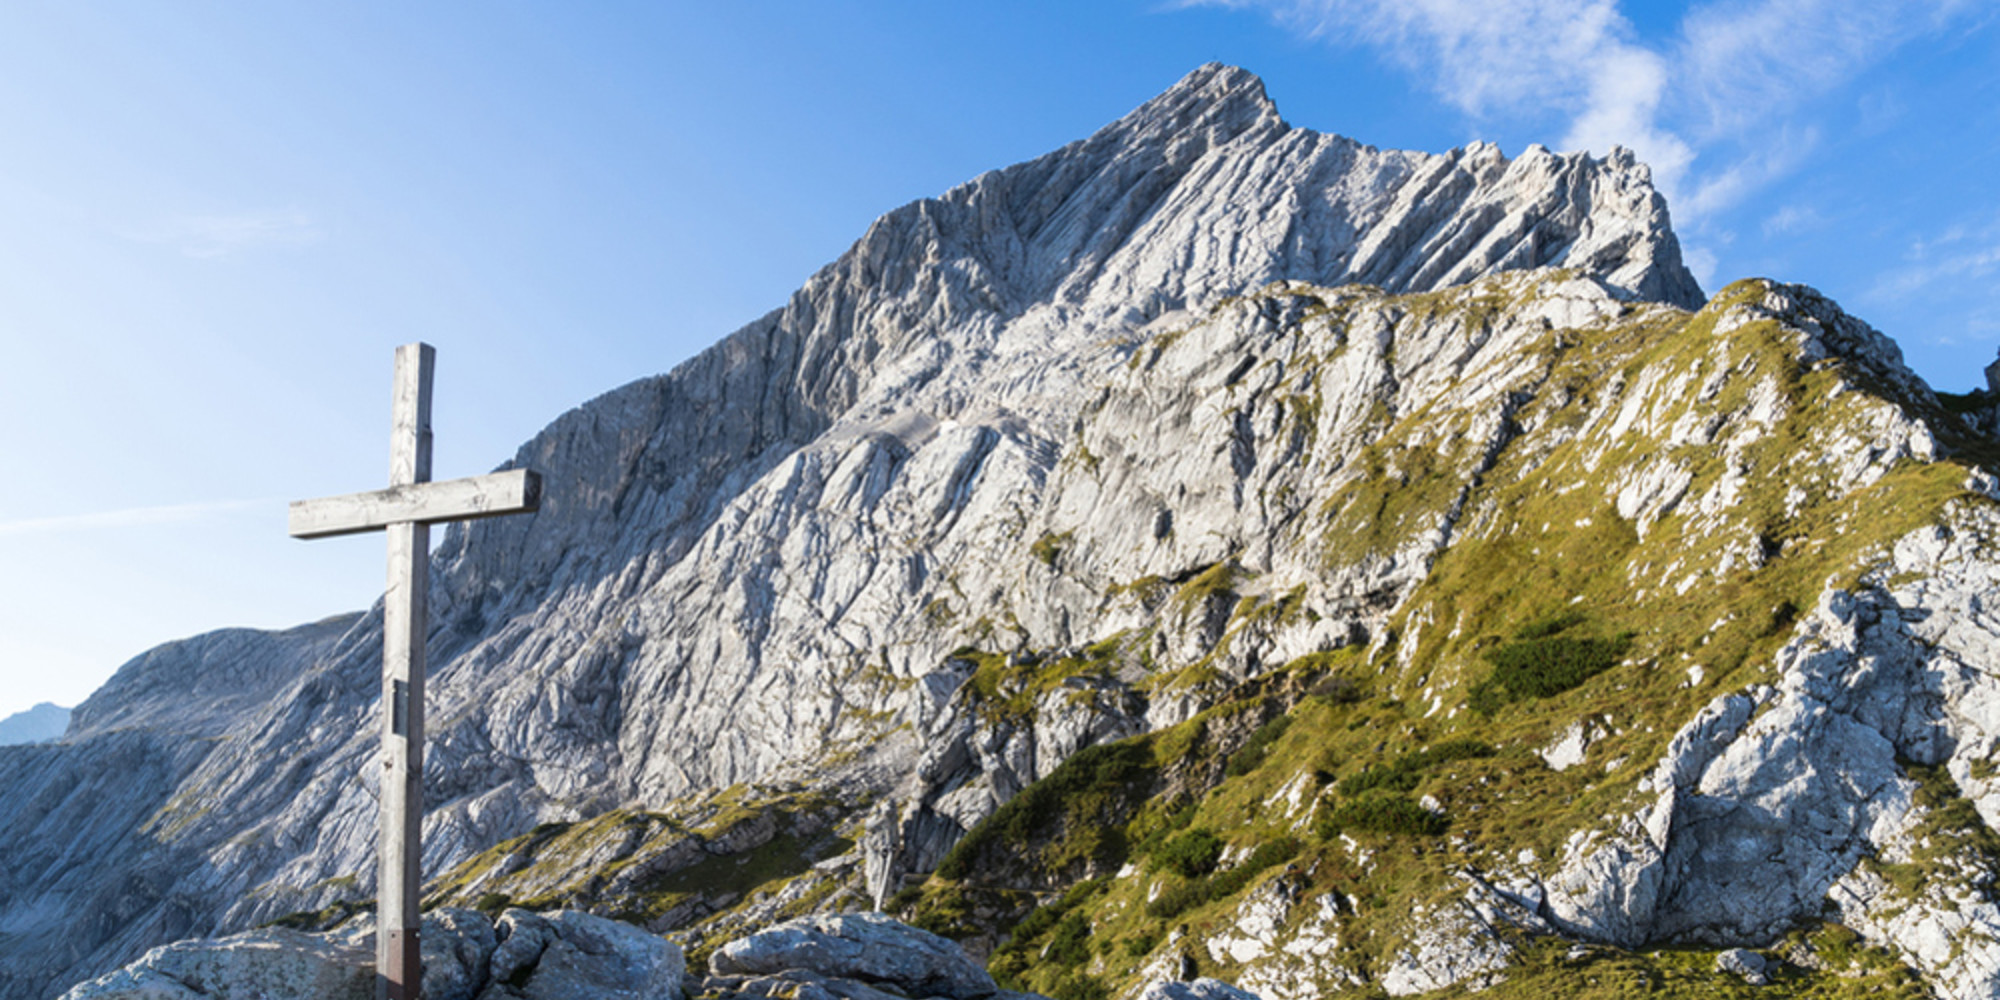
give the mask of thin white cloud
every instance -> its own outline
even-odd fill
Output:
[[[1918,293],[1941,281],[1977,280],[1990,278],[2000,271],[2000,243],[1994,243],[1947,255],[1935,260],[1927,260],[1886,273],[1869,291],[1872,296],[1883,299],[1902,299]]]
[[[258,500],[237,500],[132,508],[120,510],[0,521],[0,537],[43,534],[98,529],[119,529],[191,521],[215,515],[262,508],[276,508],[280,501],[262,499]]]
[[[1689,144],[1657,123],[1657,113],[1670,74],[1667,62],[1655,53],[1619,42],[1597,54],[1591,73],[1591,85],[1582,111],[1576,115],[1560,146],[1603,152],[1620,145],[1631,149],[1652,168],[1655,186],[1671,195],[1677,192],[1697,153]]]
[[[1812,205],[1788,204],[1769,215],[1761,222],[1761,230],[1766,237],[1788,235],[1814,230],[1826,225],[1828,220]]]
[[[1706,136],[1733,136],[1798,109],[1799,105],[1842,84],[1903,44],[1945,28],[1956,15],[1974,6],[1968,0],[1725,0],[1693,9],[1683,21],[1675,54],[1683,86],[1698,102],[1703,120],[1695,125]]]
[[[1677,136],[1656,126],[1656,114],[1669,78],[1669,67],[1658,54],[1636,44],[1634,31],[1613,0],[1187,0],[1187,4],[1263,10],[1291,29],[1327,41],[1374,46],[1430,85],[1442,99],[1475,118],[1554,108],[1572,121],[1559,146],[1606,152],[1615,144],[1631,148],[1653,168],[1657,184],[1672,189],[1694,154]]]
[[[1265,10],[1286,27],[1322,41],[1375,45],[1406,68],[1430,78],[1441,97],[1474,116],[1509,110],[1524,104],[1573,99],[1587,90],[1588,78],[1575,63],[1594,54],[1623,23],[1612,0],[1186,0],[1182,5]]]
[[[1713,251],[1703,246],[1683,244],[1683,262],[1702,288],[1713,289],[1719,266],[1719,259]]]
[[[1870,297],[1883,300],[1903,299],[1926,291],[1941,281],[1964,287],[1967,281],[1978,282],[2000,274],[2000,219],[1991,219],[1983,225],[1970,226],[1961,221],[1952,224],[1934,236],[1913,240],[1904,255],[1906,265],[1883,273],[1869,291]]]
[[[1912,40],[1936,34],[1979,7],[1976,0],[1719,0],[1691,9],[1673,38],[1641,39],[1615,0],[1182,0],[1183,5],[1262,11],[1308,37],[1376,48],[1431,86],[1442,99],[1475,118],[1557,112],[1568,118],[1566,133],[1555,145],[1604,153],[1617,144],[1631,149],[1653,168],[1655,184],[1675,201],[1676,216],[1693,219],[1721,211],[1797,169],[1818,138],[1810,123],[1793,120],[1800,109]]]
[[[1661,55],[1638,44],[1635,31],[1612,0],[1188,0],[1188,4],[1266,10],[1280,23],[1317,39],[1374,46],[1431,86],[1441,98],[1475,118],[1554,110],[1570,118],[1569,130],[1557,145],[1606,153],[1614,144],[1629,147],[1654,169],[1656,185],[1673,190],[1695,153],[1684,141],[1658,124],[1658,111],[1673,69]]]
[[[218,258],[250,250],[299,246],[318,242],[324,235],[309,214],[296,209],[269,212],[180,216],[156,225],[123,233],[126,238],[138,242],[168,246],[186,256],[198,258]]]
[[[1703,173],[1679,204],[1690,217],[1702,218],[1717,215],[1775,181],[1792,173],[1816,151],[1821,139],[1817,127],[1779,129],[1726,166]]]

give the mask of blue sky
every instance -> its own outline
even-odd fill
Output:
[[[1755,274],[1814,285],[1900,341],[1912,366],[1939,388],[1970,389],[2000,342],[2000,25],[1985,3],[1791,0],[1652,5],[1594,0],[1219,0],[1215,2],[757,2],[694,4],[20,2],[0,6],[0,559],[0,717],[46,699],[73,705],[128,658],[160,642],[224,626],[281,627],[368,605],[382,588],[379,536],[297,543],[284,536],[284,500],[373,488],[385,480],[388,373],[394,345],[420,338],[438,346],[436,475],[483,473],[559,413],[625,381],[663,371],[774,306],[888,209],[1085,136],[1212,59],[1256,71],[1290,123],[1386,146],[1438,151],[1488,138],[1512,156],[1534,141],[1559,149],[1631,146],[1654,166],[1704,288]]]

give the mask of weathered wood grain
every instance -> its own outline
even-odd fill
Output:
[[[380,530],[397,523],[434,523],[536,511],[539,506],[541,487],[539,476],[530,470],[519,469],[434,483],[419,481],[376,491],[292,502],[289,513],[289,533],[296,538],[320,538]]]
[[[388,536],[387,590],[384,597],[381,732],[376,978],[376,1000],[420,1000],[421,990],[422,787],[430,524],[538,510],[542,483],[535,471],[520,469],[438,483],[431,483],[431,389],[435,352],[421,342],[397,348],[393,389],[390,487],[384,490],[295,502],[290,506],[289,531],[294,538],[318,538],[386,529]]]
[[[430,409],[434,351],[422,343],[401,346],[397,351],[392,402],[391,470],[389,496],[367,495],[351,509],[362,517],[402,514],[382,523],[388,530],[387,590],[384,601],[383,713],[379,827],[376,988],[377,1000],[417,1000],[421,997],[422,973],[420,930],[422,783],[428,580],[428,525],[412,514],[438,507],[447,497],[462,501],[468,493],[429,483],[431,448]],[[484,498],[483,490],[475,486],[469,495]]]

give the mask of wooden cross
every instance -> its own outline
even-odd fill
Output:
[[[430,412],[434,349],[417,342],[396,349],[390,487],[384,490],[291,503],[288,530],[296,538],[317,538],[387,529],[388,581],[384,602],[383,710],[378,877],[376,993],[378,1000],[418,1000],[421,992],[420,908],[424,690],[430,524],[538,510],[541,485],[537,472],[521,469],[437,483],[430,482],[431,454]]]

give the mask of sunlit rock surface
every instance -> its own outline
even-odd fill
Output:
[[[1896,888],[1862,859],[1928,859],[1917,767],[1940,769],[1989,825],[2000,818],[1993,768],[2000,624],[1984,606],[1995,575],[1992,476],[1953,465],[1951,491],[1924,477],[1971,446],[1886,339],[1803,287],[1746,282],[1704,305],[1643,166],[1630,159],[1473,147],[1438,155],[1381,150],[1287,125],[1249,73],[1211,65],[1092,137],[889,213],[781,307],[668,374],[619,388],[558,418],[514,458],[545,476],[540,513],[450,528],[434,558],[425,870],[492,862],[438,891],[510,894],[572,847],[579,888],[659,929],[729,910],[760,926],[820,905],[879,904],[924,877],[973,826],[1081,749],[1192,719],[1230,689],[1307,654],[1360,649],[1420,720],[1456,718],[1482,661],[1456,646],[1467,615],[1438,592],[1440,562],[1476,546],[1519,543],[1522,567],[1569,535],[1616,530],[1613,578],[1640,611],[1683,604],[1880,527],[1840,512],[1901,489],[1938,515],[1862,552],[1784,615],[1758,680],[1695,659],[1669,664],[1689,705],[1672,717],[1563,719],[1529,746],[1549,768],[1617,783],[1612,807],[1531,860],[1478,860],[1373,967],[1354,957],[1350,914],[1328,897],[1247,890],[1228,934],[1198,949],[1273,995],[1285,978],[1404,992],[1502,978],[1514,956],[1503,927],[1628,947],[1662,941],[1761,946],[1790,919],[1834,906],[1847,924],[1917,965],[1953,998],[1993,989],[1993,916],[1973,871],[1933,879],[1918,900],[1880,905]],[[38,999],[179,938],[220,935],[372,894],[380,608],[282,633],[220,632],[146,653],[79,709],[63,743],[0,749],[0,996]],[[714,857],[745,864],[787,844],[837,844],[851,853],[807,861],[831,894],[748,900],[727,880],[674,894],[647,888]],[[810,789],[817,799],[781,820],[717,802],[727,789]],[[543,931],[524,914],[486,960],[516,970]],[[1301,783],[1269,803],[1308,835],[1320,794]],[[1533,496],[1591,498],[1568,522],[1518,520]]]

